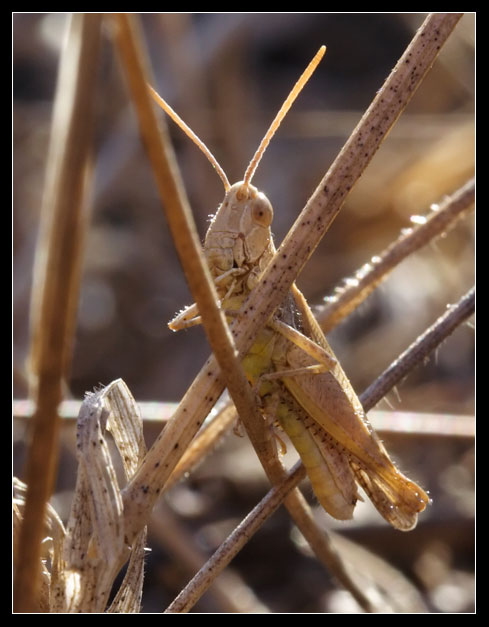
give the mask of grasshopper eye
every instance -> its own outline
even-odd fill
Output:
[[[252,213],[252,217],[253,221],[259,224],[260,226],[267,227],[271,225],[273,218],[273,210],[271,205],[267,198],[261,193],[253,202]]]

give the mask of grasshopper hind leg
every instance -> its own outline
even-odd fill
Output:
[[[338,520],[348,520],[352,518],[356,503],[360,498],[357,490],[354,476],[349,464],[349,460],[342,450],[337,447],[330,436],[318,425],[313,424],[291,397],[284,391],[277,413],[279,423],[287,434],[300,456],[305,467],[317,499],[326,512]]]

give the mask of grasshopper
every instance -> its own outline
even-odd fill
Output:
[[[300,456],[320,504],[334,518],[344,520],[352,518],[356,502],[361,499],[356,486],[361,486],[382,516],[395,528],[406,531],[415,528],[418,514],[424,510],[430,499],[425,491],[402,474],[392,462],[385,448],[373,430],[349,381],[334,354],[302,293],[293,284],[287,298],[259,333],[254,344],[242,362],[247,378],[256,391],[257,402],[264,417],[277,423],[287,434]],[[268,198],[250,183],[269,142],[294,101],[314,71],[325,52],[323,45],[306,69],[280,109],[246,170],[243,181],[230,185],[226,175],[209,150],[168,104],[149,86],[152,97],[206,155],[223,181],[225,197],[212,220],[205,238],[204,251],[223,308],[229,320],[238,312],[275,253],[271,229],[273,210]],[[181,311],[168,325],[175,332],[201,322],[196,304]]]

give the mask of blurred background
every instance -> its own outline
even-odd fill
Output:
[[[301,14],[141,14],[156,88],[215,154],[231,182],[240,180],[261,138],[294,83],[322,43],[327,45],[327,54],[288,115],[266,152],[252,183],[267,194],[274,207],[274,237],[279,244],[424,19],[426,14]],[[100,64],[97,98],[91,228],[88,235],[68,398],[79,399],[95,386],[123,377],[137,401],[178,401],[210,353],[201,328],[173,334],[166,325],[176,312],[191,302],[160,205],[150,168],[139,138],[134,112],[106,27]],[[383,250],[416,215],[427,215],[430,207],[474,175],[474,14],[464,15],[427,77],[348,199],[297,282],[312,306],[318,305],[361,266]],[[407,473],[429,490],[434,502],[415,532],[405,535],[391,530],[369,509],[351,524],[339,526],[344,536],[372,550],[409,576],[422,592],[417,608],[441,613],[473,610],[473,450],[470,438],[411,434],[384,439]],[[13,21],[13,389],[15,399],[27,397],[30,291],[58,64],[68,17],[63,14],[14,14]],[[328,336],[357,392],[364,390],[392,360],[469,289],[474,280],[473,214],[468,215],[436,242],[404,262],[358,310]],[[285,512],[278,512],[232,564],[249,585],[232,585],[247,600],[258,590],[255,611],[355,611],[295,537]],[[231,436],[186,484],[176,488],[168,499],[166,516],[177,516],[203,552],[213,549],[262,495],[267,482],[245,440]],[[418,367],[378,408],[449,416],[473,414],[473,329],[467,324],[457,329],[422,367]],[[201,238],[224,195],[221,182],[199,150],[170,122],[170,130]],[[167,546],[151,541],[145,611],[161,611],[189,577]],[[63,429],[61,462],[68,469],[58,491],[58,510],[69,507],[69,475],[73,466],[71,427]],[[23,475],[25,420],[14,423],[14,472]],[[218,599],[208,594],[200,611],[224,611]],[[147,425],[149,444],[160,427]],[[373,570],[368,557],[354,557],[355,564],[363,560]],[[336,527],[320,513],[322,523]],[[383,561],[378,572],[388,572]]]

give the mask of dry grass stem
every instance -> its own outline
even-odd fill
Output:
[[[414,434],[438,434],[447,437],[474,437],[473,416],[460,414],[443,414],[409,411],[375,410],[370,412],[369,419],[376,432],[380,434],[397,433]],[[172,487],[186,475],[191,473],[216,446],[219,441],[228,433],[229,429],[236,421],[237,415],[232,401],[228,400],[221,409],[224,415],[222,422],[218,419],[215,429],[215,436],[204,434],[208,426],[210,430],[213,420],[209,425],[205,424],[194,439],[189,447],[194,452],[188,457],[186,452],[177,466],[175,472],[184,460],[180,471],[170,478]],[[175,411],[177,403],[138,402],[143,422],[149,424],[165,422]],[[62,427],[76,420],[81,402],[78,400],[62,401],[60,408],[60,416],[62,420]],[[13,418],[21,423],[32,418],[33,412],[31,403],[26,400],[13,399]],[[170,490],[170,479],[165,487]],[[169,415],[160,421],[159,416],[165,416]],[[202,441],[198,443],[202,432]]]
[[[205,262],[190,211],[167,135],[159,132],[157,120],[148,93],[145,67],[146,63],[141,39],[135,18],[119,14],[116,18],[115,39],[126,71],[131,92],[138,115],[141,131],[154,172],[178,253],[190,286],[199,308],[204,314],[204,326],[213,349],[219,356],[223,370],[233,374],[227,382],[236,404],[242,404],[242,412],[258,412],[254,405],[254,399],[238,359],[223,313],[219,308],[217,296]],[[183,443],[179,440],[179,457],[185,449]],[[154,495],[153,503],[162,485],[151,491]],[[165,455],[159,455],[158,468],[161,460],[165,460]],[[132,499],[127,499],[128,511],[130,504],[134,505]],[[164,437],[172,431],[166,427]],[[142,488],[147,495],[147,483]],[[258,423],[258,415],[253,422]],[[167,452],[175,447],[167,447]],[[166,459],[166,469],[170,462]],[[193,429],[192,438],[197,429]]]
[[[169,506],[160,502],[156,509],[157,515],[152,517],[149,527],[149,534],[155,546],[159,546],[172,557],[182,573],[181,578],[192,578],[208,558],[208,553],[204,551],[195,535],[182,525],[180,517],[175,514]],[[251,612],[269,613],[270,611],[255,595],[246,582],[236,570],[231,567],[223,571],[208,590],[209,597],[213,600],[220,612],[244,613]]]
[[[50,593],[51,575],[46,566],[45,562],[52,553],[61,551],[62,544],[65,534],[63,523],[54,508],[48,503],[46,507],[41,528],[42,534],[40,583],[37,598],[37,612],[50,612]],[[13,531],[12,535],[13,551],[13,563],[17,564],[19,549],[21,530],[25,512],[25,502],[27,491],[27,485],[18,479],[14,477],[13,482]],[[52,569],[54,573],[59,566],[55,560]]]
[[[31,303],[31,329],[32,337],[30,358],[32,373],[31,395],[34,399],[36,408],[33,421],[25,476],[28,487],[15,576],[14,605],[16,611],[35,611],[42,525],[46,503],[52,492],[57,466],[57,440],[59,425],[57,409],[62,397],[62,387],[71,359],[72,339],[78,300],[81,259],[88,214],[84,206],[89,170],[89,154],[92,123],[94,83],[97,73],[101,16],[76,14],[71,19],[66,46],[61,59],[54,111],[38,242]]]
[[[413,342],[376,380],[359,398],[364,406],[373,407],[401,380],[416,366],[422,362],[428,355],[462,323],[468,319],[474,312],[475,304],[475,288],[471,288],[456,304],[452,306],[430,327]]]
[[[282,503],[289,503],[296,487],[307,475],[302,463],[298,462],[285,476],[281,482],[276,484],[239,525],[234,530],[207,562],[202,567],[166,610],[169,613],[177,613],[188,612],[212,584],[217,577]],[[288,509],[301,530],[304,529],[308,535],[307,539],[317,557],[327,566],[329,570],[352,595],[361,607],[368,612],[374,612],[376,608],[357,583],[354,576],[346,566],[341,556],[336,550],[328,534],[318,529],[316,523],[305,518],[309,515],[309,508],[301,502],[297,509],[293,500]]]
[[[328,298],[326,305],[316,312],[316,317],[326,335],[365,300],[368,296],[402,260],[432,241],[438,236],[454,225],[457,219],[473,206],[475,195],[475,181],[472,179],[454,193],[436,205],[432,205],[430,214],[420,220],[421,224],[406,230],[380,254],[375,256],[372,260],[355,273],[354,280],[350,280],[344,288],[339,288],[335,291],[333,296]]]
[[[381,435],[387,434],[422,435],[433,435],[439,438],[445,437],[454,438],[464,438],[473,439],[475,435],[475,419],[473,414],[447,414],[386,410],[388,411],[372,410],[368,416],[377,433]]]
[[[138,402],[143,420],[149,422],[161,422],[165,423],[172,415],[177,407],[177,403],[167,402],[157,402],[153,401],[147,402]],[[58,407],[58,414],[61,419],[69,422],[77,419],[81,401],[79,400],[69,399],[71,400],[63,400]],[[35,408],[34,404],[31,400],[25,399],[13,399],[13,417],[21,419],[32,418]]]
[[[288,493],[296,487],[305,476],[305,470],[301,464],[297,464],[295,468],[288,473],[287,477],[282,483],[271,488],[267,494],[235,529],[182,590],[166,610],[167,613],[184,613],[189,611],[212,584],[216,577],[220,574],[251,538],[282,503]]]
[[[165,485],[165,490],[169,490],[187,474],[192,472],[202,461],[236,422],[237,416],[235,407],[230,400],[214,418],[203,426],[187,448],[184,454],[175,467]]]

